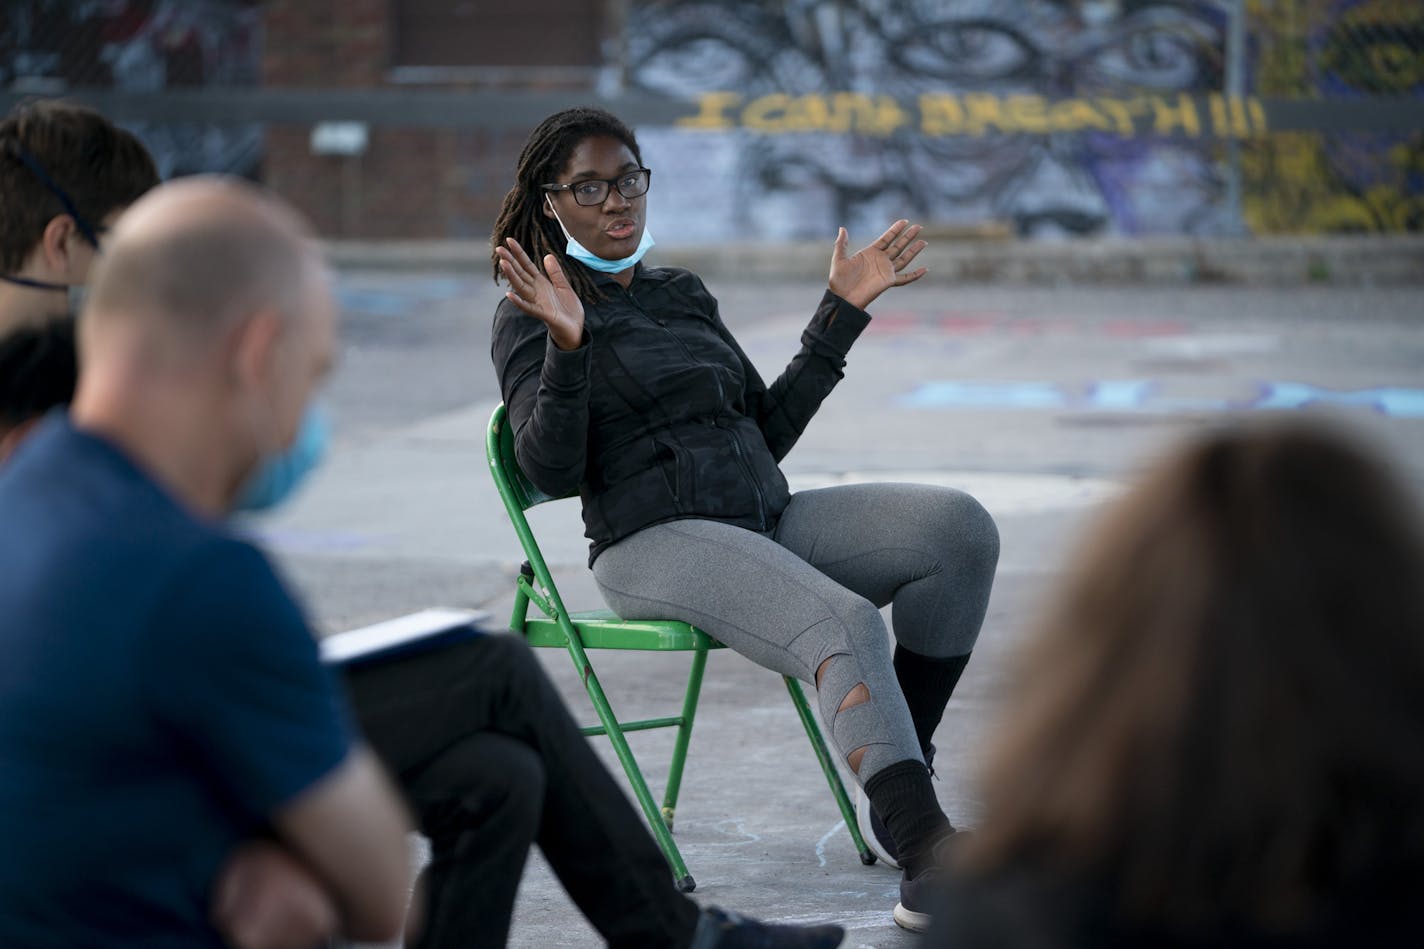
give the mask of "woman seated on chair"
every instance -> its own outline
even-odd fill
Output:
[[[675,619],[693,624],[764,667],[814,683],[831,739],[862,787],[861,818],[878,856],[904,871],[894,918],[906,928],[923,929],[938,847],[953,831],[929,782],[933,736],[982,625],[998,555],[997,527],[975,499],[954,489],[902,484],[865,484],[791,493],[779,465],[841,376],[847,351],[871,318],[865,309],[883,292],[924,276],[910,265],[925,245],[919,227],[900,220],[865,249],[849,255],[844,227],[835,240],[828,286],[786,371],[768,387],[729,332],[701,278],[685,269],[646,267],[641,260],[654,241],[644,223],[650,178],[632,131],[608,112],[581,107],[557,113],[540,124],[525,145],[493,235],[495,274],[511,287],[494,318],[492,353],[515,438],[516,459],[535,486],[554,496],[580,491],[595,578],[609,607],[625,619]],[[894,656],[879,608],[894,603]]]

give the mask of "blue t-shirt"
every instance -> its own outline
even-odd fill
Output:
[[[341,694],[319,661],[317,646],[300,610],[263,555],[220,525],[189,514],[113,445],[52,414],[0,471],[0,947],[221,945],[208,920],[215,872],[237,843],[345,760],[353,738]]]

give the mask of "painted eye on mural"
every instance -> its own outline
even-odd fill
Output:
[[[1086,73],[1103,85],[1136,87],[1158,90],[1183,90],[1219,86],[1223,59],[1221,32],[1215,25],[1177,10],[1159,10],[1146,10],[1128,21],[1090,55]]]
[[[1036,72],[1041,56],[1037,48],[1029,39],[1004,23],[985,20],[957,20],[926,24],[915,33],[903,37],[891,47],[891,56],[912,73],[932,78],[971,82],[1021,77]]]
[[[1424,85],[1424,57],[1418,52],[1424,45],[1424,12],[1406,12],[1402,7],[1389,18],[1378,16],[1372,20],[1364,20],[1347,14],[1343,22],[1331,26],[1321,57],[1321,62],[1330,77],[1355,90],[1378,94],[1409,94]]]
[[[743,89],[756,77],[759,69],[746,52],[723,37],[702,35],[677,38],[662,44],[638,63],[637,71],[640,84],[669,94],[691,96],[710,90]]]

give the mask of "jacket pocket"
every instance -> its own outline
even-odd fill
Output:
[[[675,439],[663,437],[653,437],[656,462],[679,513],[683,513],[689,500],[694,496],[693,467],[690,453]]]

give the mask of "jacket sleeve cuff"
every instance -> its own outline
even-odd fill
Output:
[[[871,320],[870,315],[827,289],[810,323],[802,335],[802,344],[818,355],[843,358]]]
[[[580,344],[576,349],[566,351],[559,348],[553,341],[551,337],[547,339],[544,361],[541,373],[541,383],[548,389],[561,392],[576,392],[588,387],[591,347],[588,333],[586,329]]]

